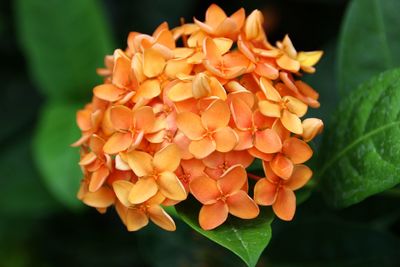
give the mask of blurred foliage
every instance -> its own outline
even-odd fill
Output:
[[[150,1],[106,0],[62,1],[6,0],[0,2],[0,53],[6,64],[1,64],[2,96],[0,103],[0,121],[3,126],[0,130],[1,155],[0,162],[0,267],[45,266],[150,266],[244,266],[243,262],[225,249],[195,232],[184,223],[178,221],[176,233],[164,232],[153,226],[137,233],[128,233],[112,209],[103,216],[88,208],[77,214],[66,208],[82,207],[74,200],[80,176],[77,164],[78,150],[69,148],[69,144],[79,137],[74,121],[74,111],[89,99],[92,87],[100,80],[95,73],[96,67],[102,67],[103,55],[113,53],[112,48],[125,46],[127,34],[131,31],[151,32],[162,21],[167,20],[172,27],[178,25],[181,16],[190,21],[193,16],[202,19],[210,1]],[[324,49],[325,53],[315,75],[304,78],[320,92],[322,107],[309,115],[323,118],[325,122],[335,121],[332,114],[339,102],[338,89],[346,94],[372,75],[398,64],[398,18],[395,0],[352,0],[339,38],[340,25],[347,5],[347,0],[259,0],[226,2],[221,0],[215,2],[231,13],[243,5],[249,11],[258,7],[266,17],[265,22],[270,41],[274,42],[289,33],[298,50]],[[323,180],[318,180],[297,197],[303,201],[307,199],[312,187],[318,188],[305,203],[299,206],[295,220],[290,223],[274,220],[271,241],[256,266],[286,267],[353,266],[367,265],[374,267],[399,266],[400,226],[399,189],[393,189],[367,199],[362,202],[339,211],[330,209],[323,201],[318,190]],[[316,152],[312,162],[314,170],[322,163],[320,152]],[[333,170],[331,178],[335,179],[340,166]],[[380,124],[379,118],[369,123]],[[382,176],[366,177],[377,180]],[[337,39],[340,45],[336,54]],[[330,139],[327,130],[324,138]]]

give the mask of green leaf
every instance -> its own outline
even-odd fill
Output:
[[[324,164],[319,174],[322,178],[322,188],[327,199],[335,206],[340,207],[347,206],[361,201],[369,196],[383,191],[394,186],[400,182],[400,90],[400,69],[396,69],[381,74],[362,85],[341,102],[333,120],[326,131],[323,144],[320,151]]]
[[[339,73],[339,88],[342,95],[346,95],[351,91],[357,88],[360,83],[367,81],[370,77],[378,74],[383,71],[400,66],[400,35],[398,30],[400,26],[400,16],[398,16],[398,10],[400,10],[400,1],[396,0],[353,0],[349,6],[342,27],[339,45]]]
[[[31,71],[40,89],[49,97],[61,99],[65,98],[76,99],[89,96],[92,87],[101,80],[95,73],[96,68],[103,66],[104,55],[111,53],[111,40],[109,31],[99,5],[100,1],[90,0],[71,0],[67,1],[57,0],[40,1],[32,0],[17,0],[15,6],[20,43],[26,54]]]
[[[80,202],[75,198],[79,187],[79,182],[82,177],[81,171],[78,165],[79,159],[79,154],[78,149],[69,146],[78,139],[80,134],[78,128],[75,123],[75,114],[79,107],[75,105],[60,104],[54,103],[46,105],[42,111],[41,119],[39,123],[34,141],[34,154],[36,163],[44,179],[46,185],[56,198],[66,205],[71,208],[76,208],[81,206]]]
[[[260,215],[256,219],[248,220],[241,219],[231,216],[228,219],[224,224],[213,230],[206,231],[201,228],[198,223],[199,205],[194,201],[190,201],[188,200],[177,206],[176,209],[182,220],[199,233],[213,241],[228,249],[237,255],[249,266],[255,266],[261,254],[271,239],[271,224],[273,220],[272,211],[267,208],[261,209]]]

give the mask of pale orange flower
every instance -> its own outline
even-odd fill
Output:
[[[206,230],[214,229],[226,221],[229,213],[237,217],[244,219],[251,219],[257,217],[259,213],[259,208],[244,190],[241,189],[247,180],[246,170],[240,165],[235,165],[230,168],[223,174],[219,180],[215,180],[206,176],[199,177],[193,180],[190,184],[190,191],[203,205],[200,211],[199,218],[199,223],[202,228]]]
[[[202,161],[198,159],[191,159],[187,160],[181,160],[180,166],[178,168],[175,172],[177,176],[183,185],[187,193],[190,191],[189,186],[190,182],[197,177],[204,175],[205,166],[203,162],[204,161]]]
[[[189,151],[197,158],[204,158],[216,150],[222,152],[227,152],[234,149],[238,141],[237,135],[228,125],[230,118],[230,112],[228,106],[224,101],[217,99],[211,103],[207,109],[203,112],[201,116],[190,112],[183,112],[177,115],[177,125],[180,131],[182,131],[191,141],[189,147]]]
[[[273,211],[280,219],[288,221],[292,220],[296,209],[296,197],[293,191],[294,191],[304,186],[312,176],[312,172],[306,165],[296,165],[291,176],[287,179],[282,179],[273,172],[267,163],[263,162],[263,166],[266,177],[257,182],[254,189],[254,198],[257,204],[268,206],[272,205]]]

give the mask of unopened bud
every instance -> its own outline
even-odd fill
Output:
[[[324,126],[322,120],[315,118],[309,118],[307,119],[306,119],[302,122],[303,132],[302,136],[304,141],[307,142],[313,140],[316,135],[322,132]]]
[[[211,92],[210,84],[210,80],[208,76],[207,75],[203,73],[199,73],[194,77],[192,85],[192,89],[193,97],[197,99],[204,97],[209,96]]]
[[[249,40],[260,40],[264,38],[265,34],[264,35],[263,25],[264,19],[262,13],[258,10],[254,10],[248,17],[245,24],[245,30],[246,38]]]

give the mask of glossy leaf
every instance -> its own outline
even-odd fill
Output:
[[[326,198],[335,206],[347,206],[361,201],[371,195],[381,192],[394,186],[400,182],[400,104],[400,68],[381,74],[362,85],[348,96],[340,105],[332,122],[326,130],[322,147],[320,151],[324,164],[319,174],[322,178],[322,185]]]
[[[370,77],[378,74],[383,71],[400,66],[400,35],[398,30],[400,23],[400,16],[398,16],[398,10],[400,10],[400,1],[396,0],[355,0],[350,3],[347,11],[342,28],[339,44],[339,88],[342,95],[346,95],[351,91],[357,88],[360,83],[367,81]]]
[[[75,124],[75,114],[79,107],[76,105],[49,104],[44,107],[34,140],[34,158],[44,180],[45,184],[57,199],[71,208],[81,207],[83,205],[76,199],[76,194],[79,187],[79,182],[82,177],[82,174],[77,162],[79,162],[79,153],[78,149],[69,146],[80,137],[79,128]]]
[[[27,0],[17,0],[15,7],[17,17],[19,38],[30,65],[30,69],[40,89],[47,95],[53,98],[80,98],[89,94],[93,86],[100,81],[95,72],[96,68],[103,66],[104,55],[112,53],[111,47],[110,34],[99,5],[100,1],[90,0],[83,1],[77,0],[64,1],[56,0],[43,1]]]
[[[186,201],[177,206],[176,209],[182,220],[199,233],[213,241],[228,249],[237,255],[249,266],[255,266],[261,254],[271,239],[271,224],[273,220],[272,210],[266,208],[261,210],[260,214],[256,219],[246,220],[236,218],[231,215],[225,223],[214,230],[206,231],[199,226],[198,221],[199,206],[193,199],[190,201]]]

